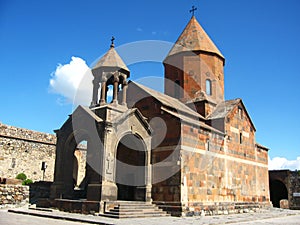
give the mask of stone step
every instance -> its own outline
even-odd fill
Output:
[[[159,213],[165,214],[165,212],[159,211],[144,211],[126,212],[123,211],[119,212],[110,211],[107,213],[117,215],[125,215],[140,214],[161,214]]]
[[[124,209],[116,208],[109,210],[112,211],[126,211],[130,212],[133,211],[131,212],[140,211],[152,211],[150,210],[159,211],[163,211],[163,210],[156,207],[154,208],[139,208],[131,209],[133,208]]]
[[[124,215],[120,215],[108,214],[107,213],[99,215],[102,216],[106,217],[119,219],[126,218],[138,218],[155,217],[168,217],[171,215],[167,214],[159,214],[155,213],[151,214],[138,214]]]
[[[111,209],[100,216],[104,216],[114,218],[137,218],[150,217],[171,216],[165,212],[161,209],[159,209],[156,205],[146,202],[133,202],[121,201],[117,201],[112,203],[115,205],[113,209]]]
[[[118,209],[125,209],[123,210],[130,209],[152,209],[155,207],[151,206],[116,206],[113,208]]]
[[[140,208],[140,210],[138,209],[132,210],[134,209],[122,210],[117,209],[113,209],[108,212],[115,213],[140,213],[155,212],[164,212],[160,209],[145,209],[141,210]]]
[[[122,203],[116,202],[118,203],[114,203],[117,205],[124,206],[152,206],[152,204],[150,203],[129,203],[125,202],[127,203],[120,202]]]

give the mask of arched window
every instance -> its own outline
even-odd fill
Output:
[[[208,95],[212,95],[212,89],[211,80],[207,79],[206,82],[206,94]]]

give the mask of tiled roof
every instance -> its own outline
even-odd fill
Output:
[[[269,150],[269,148],[258,143],[256,143],[256,146],[262,149]]]
[[[201,121],[193,119],[193,118],[180,114],[180,113],[169,110],[163,107],[162,106],[162,110],[180,119],[181,120],[193,125],[195,125],[197,128],[198,126],[206,129],[209,130],[213,131],[220,134],[225,134],[219,130],[214,128],[214,127],[208,125]]]
[[[235,100],[230,100],[219,103],[216,108],[213,112],[213,113],[208,116],[207,119],[217,119],[226,117],[228,113],[230,113],[233,109],[241,100],[242,99],[233,99]]]
[[[218,104],[216,108],[206,119],[211,120],[223,118],[225,118],[234,108],[236,106],[239,104],[243,105],[242,106],[245,110],[245,112],[250,122],[254,129],[255,131],[256,129],[249,114],[248,113],[241,99],[237,98],[239,99],[229,100],[225,101]]]
[[[188,103],[192,103],[200,101],[204,101],[205,100],[216,104],[216,100],[212,97],[207,95],[204,91],[201,91],[199,95],[196,97],[186,102]]]
[[[224,57],[217,47],[216,46],[196,19],[195,16],[193,16],[178,39],[173,47],[170,51],[168,55],[169,56],[174,55],[181,52],[188,51],[202,51],[214,53],[224,59]]]
[[[129,72],[129,70],[126,65],[121,58],[114,48],[115,47],[111,47],[108,51],[96,64],[93,68],[94,69],[96,69],[102,67],[116,67],[122,69],[123,69]]]
[[[164,105],[186,114],[188,114],[194,117],[204,119],[204,117],[181,102],[179,100],[164,94],[154,90],[145,86],[132,81],[130,81],[130,83],[135,85],[146,92],[147,93],[151,96],[152,96]]]

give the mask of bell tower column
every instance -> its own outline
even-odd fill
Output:
[[[122,103],[121,104],[125,106],[127,105],[127,100],[126,102],[127,97],[127,93],[128,83],[126,80],[124,80],[122,86],[123,94],[122,99]]]
[[[95,77],[93,81],[93,91],[92,102],[91,104],[92,106],[97,104],[98,102],[98,95],[100,84],[99,84],[100,82],[98,77]]]
[[[114,76],[113,85],[113,102],[114,104],[118,104],[118,99],[117,101],[118,96],[119,86],[119,78],[118,76]]]
[[[106,104],[106,90],[107,92],[106,87],[106,78],[102,78],[101,88],[101,92],[100,105]]]

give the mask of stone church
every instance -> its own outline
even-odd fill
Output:
[[[213,212],[224,212],[233,213],[243,209],[270,205],[268,171],[268,148],[257,143],[255,137],[256,129],[242,99],[224,100],[224,72],[225,58],[215,45],[194,16],[192,17],[163,62],[165,73],[164,94],[143,85],[129,80],[130,76],[129,70],[115,49],[113,41],[108,51],[92,69],[93,79],[93,95],[90,107],[79,106],[56,133],[57,137],[54,182],[51,188],[52,205],[64,210],[84,212],[94,211],[105,214],[121,202],[145,202],[156,206],[172,215],[179,216],[202,212],[209,214]],[[78,160],[78,150],[75,157],[74,152],[82,142],[87,147],[82,151],[83,167]],[[108,101],[108,86],[113,87],[113,100]],[[81,176],[77,174],[80,166]]]

